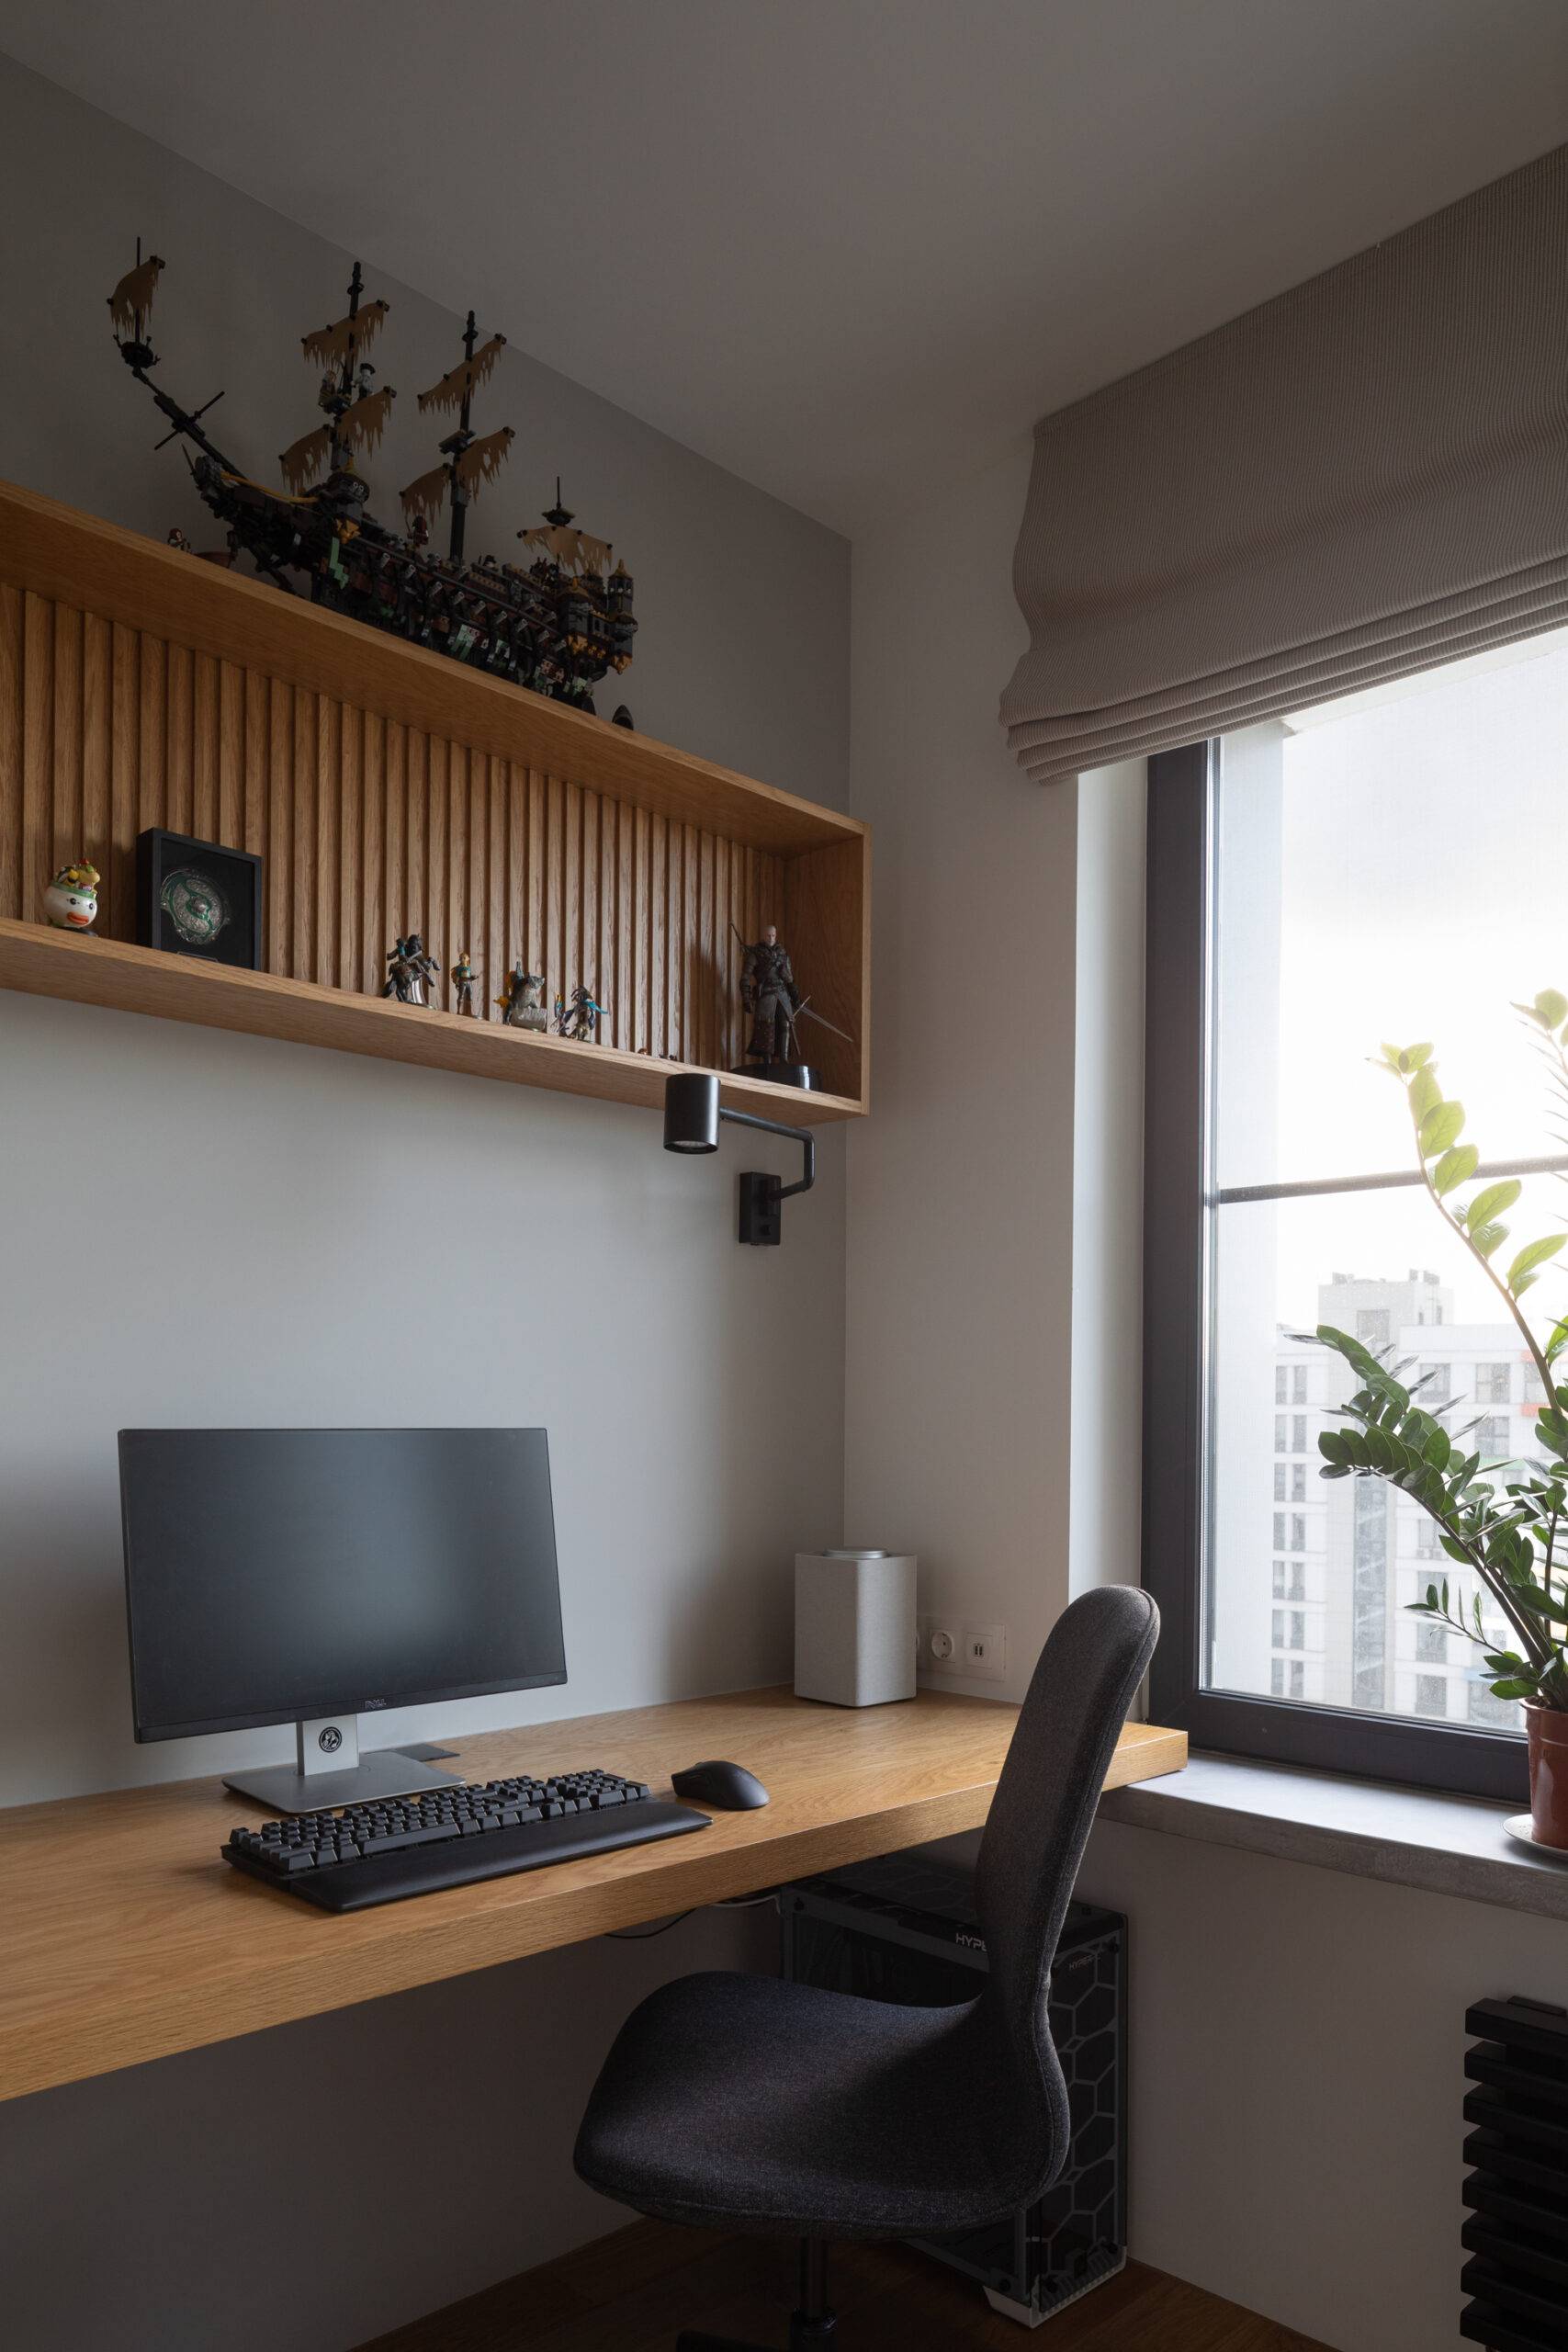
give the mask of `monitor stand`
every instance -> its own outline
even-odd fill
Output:
[[[460,1784],[459,1776],[436,1770],[396,1749],[359,1753],[357,1716],[352,1714],[297,1723],[297,1766],[248,1769],[224,1778],[224,1787],[284,1815],[327,1810],[359,1803],[377,1802],[441,1787]]]

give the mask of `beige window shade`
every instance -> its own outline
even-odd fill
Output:
[[[1561,149],[1040,424],[1014,582],[1032,639],[1003,696],[1001,715],[1021,765],[1043,782],[1248,723],[1568,622],[1568,148]]]

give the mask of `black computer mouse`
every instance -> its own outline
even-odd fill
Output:
[[[672,1788],[678,1796],[723,1810],[754,1809],[769,1804],[769,1792],[754,1776],[736,1763],[711,1758],[672,1774]]]

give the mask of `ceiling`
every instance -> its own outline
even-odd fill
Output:
[[[468,305],[532,354],[812,514],[852,533],[931,482],[953,482],[1048,412],[1568,138],[1568,6],[1563,0],[0,0],[0,49],[199,164],[455,310]]]

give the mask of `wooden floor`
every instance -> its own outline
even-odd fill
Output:
[[[681,2230],[645,2221],[360,2347],[360,2352],[671,2352],[681,2327],[697,2327],[782,2347],[795,2280],[791,2252],[770,2242]],[[835,2250],[830,2273],[842,2352],[1331,2352],[1309,2339],[1163,2274],[1135,2264],[1033,2333],[990,2312],[977,2285],[933,2261],[895,2246],[855,2246]]]

